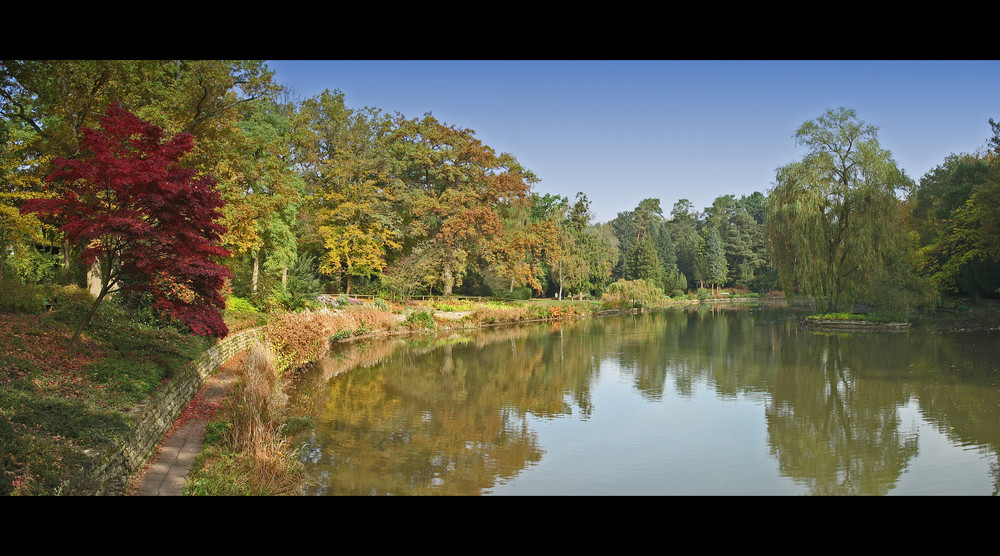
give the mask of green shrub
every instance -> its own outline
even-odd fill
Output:
[[[314,309],[316,305],[311,296],[301,292],[286,291],[285,292],[275,289],[268,299],[267,306],[270,307],[292,312],[299,312],[308,309]]]
[[[699,287],[696,292],[696,298],[701,301],[707,300],[710,296],[710,292],[704,288]]]
[[[646,307],[653,306],[664,297],[663,290],[654,283],[645,279],[629,280],[620,279],[609,285],[606,291],[607,301],[609,305],[617,308],[629,304],[633,307]]]
[[[533,290],[529,287],[520,287],[512,290],[504,289],[494,292],[494,297],[503,300],[527,300],[533,298]]]
[[[553,311],[551,307],[547,306],[535,306],[530,308],[530,314],[531,318],[543,319],[547,319],[553,317]]]
[[[16,246],[8,246],[8,256],[4,260],[2,271],[3,276],[25,284],[37,284],[56,283],[65,278],[63,268],[61,263],[62,255],[57,253],[39,251],[33,247]]]
[[[248,328],[263,326],[267,323],[268,315],[262,312],[248,299],[236,296],[229,296],[226,300],[226,308],[223,314],[224,320],[231,333]]]
[[[38,314],[46,311],[46,300],[50,293],[48,289],[42,286],[28,285],[15,281],[2,281],[0,285],[0,312]]]
[[[433,317],[429,312],[423,311],[419,311],[409,314],[403,323],[405,327],[413,329],[431,329],[435,327],[435,323]]]
[[[838,313],[827,313],[807,315],[805,318],[809,319],[824,320],[859,320],[860,315],[854,315],[850,313],[842,312]]]
[[[259,309],[250,303],[247,299],[235,296],[229,296],[226,300],[226,310],[236,313],[260,313]]]

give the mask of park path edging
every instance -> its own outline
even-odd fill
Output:
[[[120,448],[108,453],[89,451],[90,463],[86,478],[70,486],[67,493],[77,495],[124,495],[131,484],[146,467],[178,417],[224,363],[262,339],[264,330],[255,328],[238,332],[222,339],[181,370],[147,400],[133,408],[127,415],[131,430],[129,436]]]

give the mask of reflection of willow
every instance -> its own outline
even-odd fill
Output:
[[[879,378],[882,369],[894,369],[907,347],[900,337],[856,334],[815,334],[796,329],[788,329],[789,335],[782,339],[772,389],[772,397],[766,409],[771,452],[777,457],[782,473],[808,486],[811,493],[819,495],[849,494],[862,495],[881,495],[889,491],[907,465],[917,454],[917,437],[900,430],[898,408],[911,398],[902,381]]]
[[[660,400],[669,380],[681,396],[692,396],[695,384],[708,383],[718,397],[770,393],[767,414],[771,448],[785,474],[809,485],[815,494],[885,493],[916,453],[916,439],[899,432],[897,407],[910,398],[897,381],[886,381],[876,373],[904,357],[907,346],[891,335],[819,335],[803,331],[789,311],[743,306],[704,306],[694,309],[655,312],[628,319],[609,320],[608,330],[618,341],[613,350],[621,371],[629,373],[637,389],[648,399]]]
[[[548,416],[571,413],[574,400],[582,413],[590,412],[589,383],[596,370],[596,360],[588,355],[586,334],[562,334],[562,330],[588,321],[570,323],[548,324],[475,331],[460,335],[452,333],[413,349],[389,348],[370,357],[379,363],[345,373],[315,371],[319,378],[301,380],[322,393],[324,407],[305,411],[315,416],[318,424],[302,450],[319,485],[313,492],[319,494],[477,494],[542,458],[535,433],[527,427],[527,415]],[[292,404],[301,411],[300,405],[319,396],[301,393]],[[359,352],[341,357],[358,358]]]

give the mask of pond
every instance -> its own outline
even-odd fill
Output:
[[[330,355],[303,374],[289,392],[291,413],[311,418],[314,427],[295,438],[309,477],[308,495],[995,495],[1000,485],[1000,372],[998,323],[918,323],[905,332],[817,332],[800,326],[802,312],[764,305],[706,306],[335,345]]]

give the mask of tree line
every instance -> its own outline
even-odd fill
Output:
[[[85,141],[116,106],[136,122],[161,130],[164,143],[183,134],[193,145],[174,161],[195,179],[210,179],[218,198],[218,234],[208,242],[224,251],[204,251],[204,259],[224,267],[209,286],[258,303],[294,309],[318,291],[404,297],[416,294],[571,297],[596,297],[617,282],[642,280],[666,295],[725,288],[808,296],[830,309],[861,302],[910,307],[931,303],[941,293],[993,298],[1000,295],[1000,222],[997,181],[1000,128],[990,119],[994,134],[978,153],[953,154],[917,182],[906,175],[878,143],[877,129],[846,108],[831,110],[797,129],[794,138],[810,150],[804,159],[779,168],[773,189],[742,196],[724,195],[700,211],[682,197],[667,212],[654,195],[607,222],[595,222],[585,191],[570,198],[535,191],[539,178],[509,153],[498,152],[477,138],[474,130],[439,121],[431,113],[416,117],[348,106],[340,90],[328,90],[307,99],[294,99],[261,60],[1,60],[0,75],[0,279],[32,283],[82,283],[88,274],[107,277],[119,269],[93,251],[116,233],[80,238],[32,208],[31,199],[66,199],[79,175],[57,174],[69,161],[94,159],[95,144]],[[170,275],[161,265],[157,269],[176,311],[207,272]],[[122,277],[124,286],[138,281],[134,271]],[[150,302],[148,289],[134,302]]]

